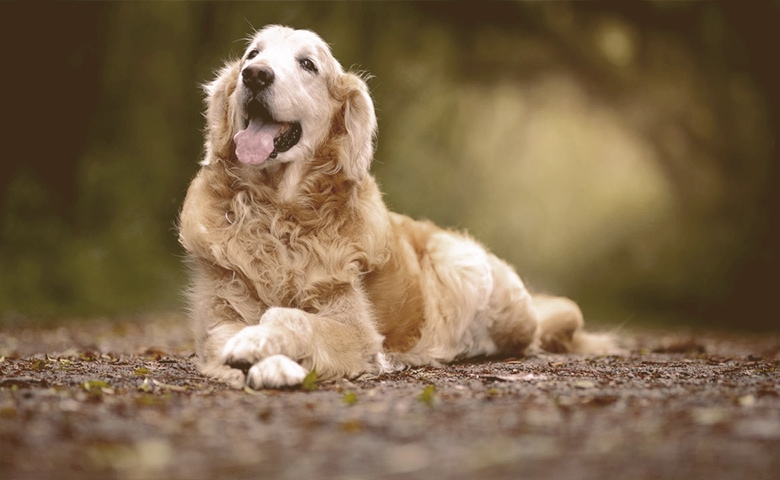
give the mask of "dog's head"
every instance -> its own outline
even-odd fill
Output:
[[[339,154],[339,168],[356,181],[366,175],[373,154],[376,117],[366,84],[359,76],[345,71],[333,57],[327,44],[313,32],[278,26],[269,26],[259,31],[250,41],[241,59],[228,62],[214,81],[206,86],[207,115],[206,164],[221,161],[242,163],[255,168],[264,168],[282,163],[312,161],[326,142],[333,142]]]

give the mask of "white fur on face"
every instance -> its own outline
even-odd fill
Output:
[[[305,30],[296,30],[280,26],[269,26],[259,31],[250,42],[243,56],[241,71],[248,66],[257,64],[272,68],[275,80],[262,94],[264,102],[276,122],[300,122],[302,130],[302,136],[298,143],[288,151],[279,153],[275,161],[265,163],[291,162],[312,157],[317,146],[323,142],[329,132],[331,119],[338,105],[330,94],[329,85],[335,78],[343,73],[343,68],[333,57],[327,44],[315,33]],[[234,123],[234,132],[246,128],[245,104],[251,94],[240,79],[240,74],[234,98],[236,105]],[[309,60],[317,72],[306,69],[302,66],[304,60]],[[250,53],[255,55],[250,59]]]

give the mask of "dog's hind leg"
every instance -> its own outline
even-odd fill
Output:
[[[510,355],[523,354],[527,348],[533,345],[536,338],[538,326],[537,315],[531,296],[520,278],[511,266],[494,255],[488,253],[488,260],[490,265],[493,281],[493,285],[489,302],[488,314],[491,321],[490,326],[490,334],[500,353]]]
[[[493,286],[489,306],[489,314],[492,322],[490,329],[491,337],[502,354],[523,354],[529,348],[534,349],[539,348],[556,353],[587,353],[604,354],[616,351],[615,343],[613,337],[607,334],[594,334],[584,331],[584,322],[582,313],[576,303],[566,298],[546,295],[531,295],[513,268],[493,255],[489,255],[493,279]]]

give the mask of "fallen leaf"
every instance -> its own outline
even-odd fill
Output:
[[[107,382],[99,380],[91,380],[83,382],[82,386],[87,392],[91,391],[95,389],[109,389],[112,387]]]
[[[156,407],[166,405],[170,398],[170,394],[162,396],[154,395],[147,395],[139,396],[135,398],[135,404],[139,406],[150,407]]]
[[[738,405],[739,405],[743,407],[751,407],[755,405],[756,401],[756,399],[754,395],[750,394],[739,397],[737,400]]]
[[[167,355],[166,352],[163,351],[157,348],[151,347],[146,349],[143,353],[144,356],[153,357],[154,357],[158,360]]]
[[[156,385],[164,389],[165,389],[178,392],[183,392],[188,391],[188,387],[184,386],[180,386],[169,384],[164,383],[153,379],[152,382]]]
[[[16,417],[18,412],[16,407],[13,402],[8,401],[0,405],[0,418],[11,419]]]
[[[30,365],[30,369],[34,371],[41,371],[45,369],[46,369],[47,363],[45,360],[37,360]]]
[[[360,420],[354,419],[352,420],[348,420],[342,423],[342,428],[345,432],[350,433],[357,433],[361,431],[364,427],[363,423]]]
[[[548,379],[546,375],[538,375],[531,373],[526,374],[502,375],[487,375],[482,377],[483,379],[493,381],[511,382],[522,381],[539,381]]]
[[[428,385],[418,397],[420,401],[429,406],[432,406],[434,401],[436,388],[435,385]]]
[[[257,396],[258,395],[262,395],[263,391],[253,389],[247,385],[243,386],[243,391],[248,394]]]
[[[356,394],[353,392],[346,392],[343,397],[343,399],[344,403],[351,406],[357,403],[358,398]]]
[[[575,388],[584,389],[596,388],[595,387],[595,383],[591,381],[579,381],[574,383]]]
[[[691,415],[693,422],[700,425],[711,426],[723,422],[729,419],[730,415],[728,411],[725,409],[717,407],[704,407],[691,410]]]
[[[150,383],[148,378],[145,378],[143,382],[137,387],[138,390],[143,392],[148,393],[152,391],[152,387]]]
[[[81,360],[88,361],[94,361],[97,359],[97,355],[94,352],[88,351],[84,352],[82,352],[79,356]]]
[[[273,414],[273,410],[270,408],[264,408],[257,412],[257,416],[258,420],[265,422],[268,422],[271,418]],[[247,388],[249,387],[244,387]],[[257,393],[252,393],[255,394]]]
[[[312,370],[306,376],[303,380],[301,385],[301,389],[305,391],[313,391],[317,389],[317,379],[318,379],[316,371]]]
[[[0,379],[0,388],[11,388],[13,392],[21,388],[28,388],[37,387],[41,386],[45,388],[48,384],[45,380],[41,380],[30,377],[14,377],[10,378],[6,378]]]

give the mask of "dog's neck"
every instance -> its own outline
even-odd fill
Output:
[[[321,208],[336,209],[346,214],[357,200],[361,189],[370,187],[373,183],[351,181],[344,172],[333,166],[339,164],[327,156],[317,156],[309,162],[299,162],[281,163],[263,168],[231,162],[219,162],[215,165],[205,167],[223,171],[223,187],[233,193],[228,195],[229,198],[241,190],[249,193],[255,202],[273,205],[277,208],[307,216],[314,215],[319,216],[323,214]]]
[[[287,167],[280,180],[277,189],[280,200],[284,203],[290,204],[295,203],[298,198],[302,184],[303,177],[306,173],[306,164],[296,162],[284,165]]]
[[[255,166],[236,164],[226,166],[226,170],[230,176],[238,180],[233,185],[248,188],[259,197],[266,198],[278,204],[293,204],[300,201],[302,181],[308,169],[304,163],[294,162],[292,163],[280,163],[262,168]]]

